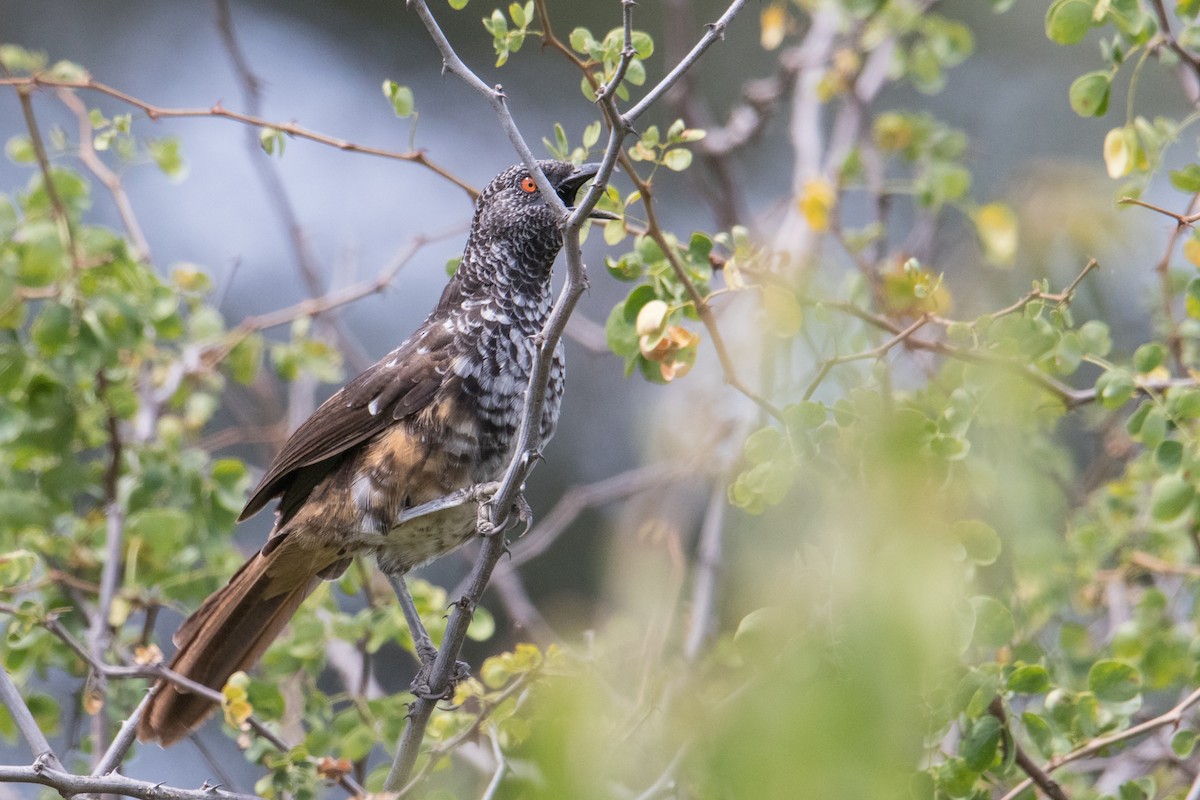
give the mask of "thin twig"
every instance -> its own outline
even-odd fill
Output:
[[[1093,739],[1083,746],[1066,754],[1050,759],[1043,769],[1048,774],[1053,772],[1069,763],[1091,756],[1110,746],[1142,735],[1166,726],[1178,725],[1188,710],[1200,703],[1200,689],[1197,689],[1168,711],[1163,714],[1119,732]],[[1026,778],[1001,798],[1001,800],[1014,800],[1035,782],[1030,778]]]
[[[505,572],[516,569],[546,552],[579,515],[588,508],[602,505],[646,491],[655,490],[677,482],[697,478],[697,465],[691,463],[663,462],[633,468],[597,482],[573,487],[564,492],[557,503],[541,522],[536,523],[522,539],[521,544],[500,569]]]
[[[1003,700],[999,697],[994,697],[989,707],[989,713],[999,721],[1004,731],[1002,745],[1005,749],[1012,748],[1016,764],[1028,775],[1030,780],[1052,800],[1069,800],[1059,784],[1051,779],[1032,759],[1016,741],[1008,727],[1008,719]]]
[[[489,730],[488,735],[491,745],[492,753],[497,765],[494,773],[480,800],[493,800],[498,792],[503,778],[507,770],[507,764],[495,730]]]
[[[689,626],[683,649],[685,661],[695,661],[710,634],[713,624],[718,578],[722,562],[723,536],[725,524],[725,512],[729,505],[725,480],[714,481],[701,529],[697,553]]]
[[[162,684],[155,682],[150,687],[132,713],[123,723],[117,735],[108,749],[99,760],[93,769],[92,776],[98,776],[110,774],[119,767],[125,755],[136,739],[136,731],[137,725],[144,711],[158,691]]]
[[[346,151],[419,164],[459,187],[473,199],[478,196],[478,190],[465,181],[431,160],[423,150],[400,152],[366,146],[312,131],[290,122],[277,122],[225,109],[219,102],[208,108],[174,108],[157,106],[90,78],[79,80],[65,80],[39,75],[0,78],[0,86],[13,86],[27,91],[34,88],[63,88],[95,91],[142,110],[151,120],[174,118],[218,118],[231,120],[258,128],[275,129],[292,137],[304,139]]]
[[[66,88],[57,90],[57,96],[76,117],[79,128],[79,159],[109,191],[130,241],[135,259],[148,264],[151,258],[149,245],[141,228],[120,178],[98,155],[93,145],[93,130],[88,109],[75,92]]]
[[[106,653],[112,642],[111,612],[121,571],[125,515],[119,496],[119,483],[122,467],[123,443],[119,422],[113,410],[108,407],[106,419],[109,456],[103,479],[106,525],[104,561],[102,565],[97,604],[88,634],[88,642],[93,661],[103,663]],[[92,717],[93,751],[93,770],[99,765],[107,740],[107,716],[103,707],[107,699],[104,673],[95,673],[93,689],[101,701]],[[97,381],[102,399],[107,404],[108,380],[104,372],[99,371]]]
[[[862,352],[840,356],[835,356],[825,360],[819,365],[817,372],[813,379],[809,384],[802,396],[802,401],[808,401],[833,368],[839,365],[859,360],[874,359],[879,360],[898,345],[911,339],[914,334],[928,323],[931,315],[924,314],[906,328],[898,332],[892,337],[877,347]]]
[[[84,264],[83,254],[77,245],[70,216],[53,180],[47,153],[32,106],[31,91],[27,88],[19,88],[17,93],[25,122],[43,180],[45,190],[61,237],[76,272],[83,268]]]
[[[682,77],[714,43],[724,38],[725,30],[745,5],[746,0],[734,0],[718,20],[707,25],[708,31],[682,60],[632,108],[622,115],[626,123],[629,127]]]
[[[8,711],[18,730],[29,745],[34,758],[52,767],[63,768],[62,764],[54,752],[45,736],[41,731],[17,688],[6,670],[0,667],[0,701]]]

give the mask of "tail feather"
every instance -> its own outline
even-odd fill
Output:
[[[170,669],[195,682],[219,691],[234,672],[250,668],[278,635],[319,581],[317,572],[335,560],[334,553],[318,553],[287,545],[293,542],[284,542],[284,546],[267,548],[251,557],[235,574],[227,585],[207,598],[183,624],[173,638],[178,649],[169,665]],[[184,737],[217,707],[213,701],[164,681],[139,721],[137,735],[141,741],[160,741],[165,747]]]

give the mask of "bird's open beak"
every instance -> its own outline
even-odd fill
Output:
[[[558,195],[568,207],[574,207],[577,191],[598,173],[601,165],[597,163],[589,163],[580,165],[566,177],[557,184],[556,189]],[[621,218],[607,211],[593,210],[589,216],[593,219],[609,220]]]

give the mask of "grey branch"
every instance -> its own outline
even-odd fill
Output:
[[[65,797],[86,793],[100,793],[115,794],[146,800],[259,800],[258,796],[224,791],[215,786],[207,786],[196,789],[185,789],[133,779],[117,774],[98,776],[76,775],[36,762],[29,766],[0,766],[0,783],[35,783],[53,788]]]
[[[36,722],[14,683],[6,670],[0,667],[0,701],[8,710],[22,736],[28,743],[36,760],[40,759],[47,764],[61,769],[62,765]]]
[[[719,38],[746,0],[736,0],[681,63],[620,121],[612,121],[599,172],[583,200],[569,213],[536,163],[507,106],[502,87],[489,87],[458,57],[424,0],[408,0],[408,6],[416,12],[442,55],[445,69],[454,73],[488,101],[517,152],[535,178],[544,200],[563,215],[566,279],[541,335],[530,377],[513,456],[490,503],[490,519],[482,520],[494,534],[483,537],[483,544],[466,591],[456,603],[430,677],[431,695],[447,688],[472,614],[500,557],[507,550],[502,530],[519,492],[536,461],[535,455],[541,446],[540,422],[553,354],[571,314],[588,283],[580,247],[580,231],[609,181],[631,122],[649,107]],[[437,701],[422,697],[414,702],[384,789],[394,792],[404,785],[413,769],[426,726]],[[628,27],[632,6],[623,3],[623,17]],[[611,96],[618,88],[615,81],[605,92]]]

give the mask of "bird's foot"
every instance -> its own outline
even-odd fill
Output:
[[[445,687],[440,691],[434,691],[431,685],[431,681],[434,662],[433,658],[426,659],[422,656],[422,665],[411,683],[410,690],[416,697],[427,700],[436,701],[444,700],[453,697],[457,684],[470,677],[470,667],[468,663],[461,661],[456,661],[452,673],[447,679]]]
[[[477,520],[477,529],[482,536],[490,536],[504,529],[508,523],[508,517],[507,513],[498,523],[493,523],[492,516],[492,496],[490,495],[479,501]],[[523,484],[512,499],[512,508],[516,511],[518,519],[525,525],[518,536],[523,536],[531,528],[533,521],[533,512],[523,493],[525,488]],[[489,488],[499,484],[487,484]]]

